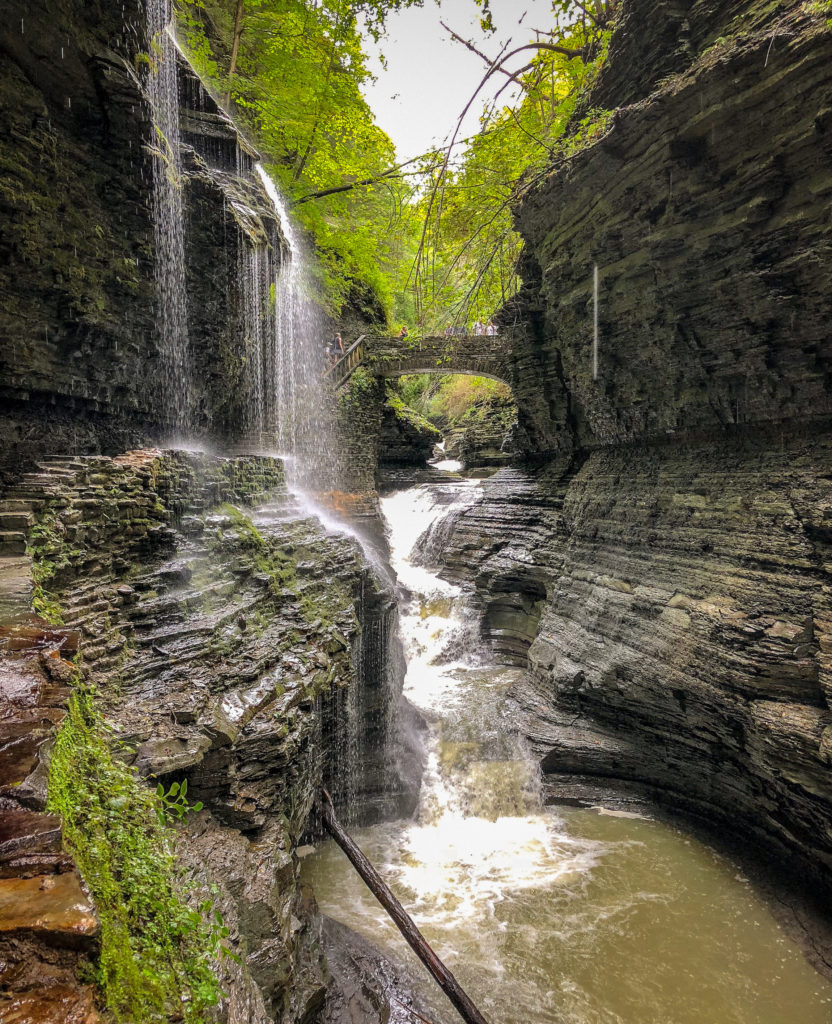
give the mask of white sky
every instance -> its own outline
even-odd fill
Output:
[[[479,10],[472,0],[442,0],[440,7],[432,0],[425,0],[423,8],[412,8],[388,17],[388,33],[378,48],[369,43],[370,69],[379,79],[363,90],[379,125],[393,140],[400,160],[408,159],[424,152],[450,135],[462,110],[485,72],[486,66],[482,60],[449,37],[439,22],[443,20],[460,35],[473,41],[478,48],[490,57],[495,56],[503,42],[510,38],[519,46],[533,38],[531,28],[549,29],[552,23],[551,0],[490,0],[496,33],[485,35],[479,26]],[[469,113],[459,137],[463,138],[476,133],[483,102],[478,98]],[[480,95],[484,100],[495,93],[506,79],[497,74]],[[525,64],[532,55],[518,54],[511,63],[513,71]],[[381,67],[377,57],[379,50],[387,57],[387,70]],[[526,11],[522,24],[517,23]]]

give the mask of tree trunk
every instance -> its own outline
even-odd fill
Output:
[[[324,800],[318,805],[324,825],[346,855],[370,890],[388,913],[405,939],[443,990],[466,1024],[487,1024],[486,1020],[474,1005],[452,974],[432,949],[390,889],[367,858],[337,822],[329,794],[324,790]]]
[[[242,27],[244,0],[237,0],[234,30],[232,47],[228,79],[228,86],[226,103],[230,105],[231,95],[231,81],[235,73],[236,69],[240,41],[242,33]]]

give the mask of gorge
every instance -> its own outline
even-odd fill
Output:
[[[832,535],[832,10],[826,2],[706,0],[619,4],[604,61],[571,117],[586,142],[553,153],[545,174],[531,175],[513,214],[523,242],[519,289],[494,316],[497,334],[394,334],[380,304],[353,286],[335,318],[316,300],[327,282],[249,127],[197,70],[163,1],[10,3],[1,31],[0,217],[0,1019],[11,1022],[226,1021],[241,1024],[453,1020],[321,832],[313,804],[322,786],[491,1021],[824,1022],[832,1004],[832,617],[828,559]],[[405,407],[391,382],[413,373],[493,377],[511,388],[517,421],[502,448],[493,423],[447,438],[466,465],[431,456],[440,434]],[[358,354],[339,374],[325,373],[322,341],[338,328]]]

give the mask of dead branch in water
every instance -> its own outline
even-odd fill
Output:
[[[365,883],[390,916],[405,939],[445,993],[466,1024],[488,1024],[485,1019],[475,1006],[452,974],[432,949],[393,893],[370,862],[337,821],[329,793],[324,789],[324,800],[318,804],[324,825],[355,868]]]

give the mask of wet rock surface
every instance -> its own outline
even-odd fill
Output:
[[[323,918],[322,939],[331,975],[326,1011],[322,1019],[323,1024],[376,1024],[379,1020],[393,1024],[406,1024],[412,1020],[428,1019],[434,1024],[447,1024],[452,1013],[438,1017],[434,1008],[425,1007],[414,991],[415,987],[409,969],[393,961],[356,932],[342,924],[329,918]]]
[[[562,162],[518,205],[517,225],[527,244],[521,269],[526,286],[504,316],[512,363],[509,376],[533,450],[564,454],[597,443],[612,443],[771,421],[816,419],[829,416],[830,300],[827,284],[832,268],[827,219],[832,185],[829,112],[832,95],[832,38],[825,13],[792,1],[782,5],[688,2],[641,12],[627,3],[610,46],[610,60],[585,105],[610,114],[603,137]],[[599,374],[593,379],[593,271],[599,267]]]
[[[578,798],[620,782],[646,787],[653,798],[687,813],[726,823],[751,848],[774,851],[794,874],[806,873],[830,895],[832,788],[829,769],[828,565],[824,527],[830,504],[828,468],[832,446],[828,436],[781,437],[773,448],[761,447],[757,436],[736,437],[719,443],[607,449],[591,453],[577,472],[566,474],[554,467],[532,473],[504,470],[486,483],[483,501],[459,516],[441,554],[446,575],[475,581],[483,614],[483,631],[508,661],[528,660],[528,682],[515,690],[528,740],[540,760],[549,798]]]
[[[96,457],[52,460],[17,484],[9,501],[29,502],[32,517],[25,537],[40,598],[65,625],[40,631],[69,651],[79,650],[81,678],[95,687],[120,756],[154,784],[188,781],[189,800],[205,804],[182,825],[178,852],[194,886],[192,899],[210,897],[229,931],[228,944],[239,960],[221,960],[222,1019],[254,1022],[313,1020],[325,1003],[327,974],[314,913],[299,891],[297,847],[313,825],[312,802],[322,783],[333,793],[348,821],[370,820],[414,805],[417,792],[391,769],[387,756],[402,675],[391,595],[355,540],[325,533],[318,520],[304,514],[286,489],[281,462],[267,457],[226,458],[150,449],[111,459]],[[29,922],[27,932],[9,915],[8,934],[42,938],[44,930],[65,944],[96,934],[81,927],[85,912],[76,876],[61,849],[54,816],[29,817],[22,806],[0,828],[0,887]],[[38,649],[6,691],[19,709],[4,730],[5,777],[19,795],[32,792],[26,807],[45,800],[45,773],[37,746],[50,739],[68,692],[63,662]],[[43,881],[47,860],[55,881]],[[16,877],[2,877],[14,861]],[[9,653],[0,671],[11,672]],[[26,628],[14,627],[15,644]]]
[[[79,970],[96,951],[99,929],[97,916],[70,856],[64,851],[60,818],[43,812],[46,798],[46,764],[55,728],[63,720],[69,689],[59,677],[73,674],[72,666],[60,656],[62,648],[78,649],[73,631],[52,627],[15,605],[11,624],[0,627],[0,872],[0,1019],[21,1024],[66,1021],[89,1024],[99,1021],[90,987],[79,982]],[[18,569],[31,585],[29,559],[22,559]]]
[[[6,999],[0,994],[0,1013],[5,1024],[98,1024],[100,1017],[95,1009],[91,989],[80,989],[73,987],[52,986],[47,995],[42,992],[25,992]]]

